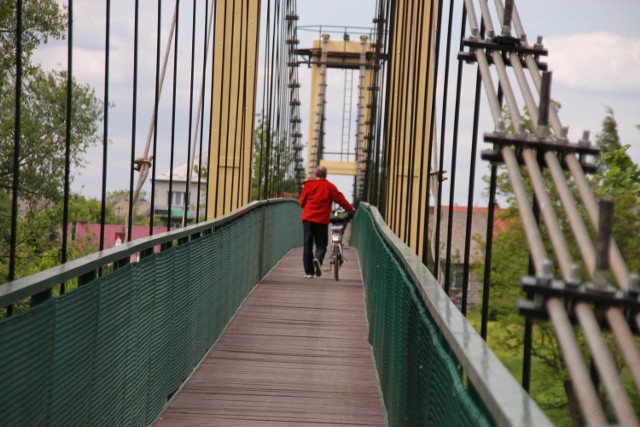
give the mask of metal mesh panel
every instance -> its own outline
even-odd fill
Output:
[[[354,220],[351,244],[357,248],[363,270],[369,323],[369,339],[372,345],[390,426],[424,425],[451,426],[473,425],[480,426],[491,426],[492,422],[480,401],[466,389],[460,376],[457,362],[426,309],[420,296],[401,264],[376,229],[374,222],[368,210],[360,209]]]
[[[48,395],[46,385],[50,382],[51,374],[49,367],[51,360],[49,355],[44,355],[36,350],[51,348],[52,342],[51,331],[55,314],[55,308],[51,306],[41,306],[13,319],[10,333],[3,332],[6,321],[0,323],[0,349],[1,353],[0,374],[0,412],[7,425],[46,425],[46,420]]]
[[[199,236],[119,269],[59,298],[53,298],[25,313],[0,321],[0,410],[3,425],[147,425],[157,417],[170,396],[174,393],[213,344],[252,288],[292,247],[302,245],[301,227],[290,227],[299,221],[300,207],[295,203],[269,203],[221,226],[210,234]]]

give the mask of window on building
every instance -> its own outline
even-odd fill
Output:
[[[172,206],[184,206],[185,198],[185,192],[172,192],[171,202]]]
[[[184,192],[172,192],[170,198],[172,207],[173,206],[179,206],[184,207],[185,203],[185,199],[186,193]],[[190,206],[192,203],[192,194],[190,191],[189,195],[190,201]]]

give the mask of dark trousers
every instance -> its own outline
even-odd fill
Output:
[[[314,222],[303,221],[303,237],[304,241],[303,262],[305,273],[313,275],[314,273],[313,259],[316,258],[322,263],[325,256],[328,242],[328,224],[312,223]],[[315,242],[315,257],[313,250]]]

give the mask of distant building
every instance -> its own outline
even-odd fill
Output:
[[[173,228],[182,226],[182,220],[185,210],[187,178],[189,166],[186,162],[173,168],[173,172],[167,171],[155,177],[155,194],[153,215],[163,220],[163,222],[168,223],[170,218],[171,227]],[[203,154],[203,159],[204,167],[200,169],[197,156],[191,174],[191,178],[189,196],[189,205],[187,208],[187,220],[194,220],[196,217],[196,209],[198,197],[198,172],[201,172],[199,203],[200,209],[200,219],[204,214],[204,207],[206,203],[206,194],[208,154]],[[171,193],[168,191],[171,183]]]
[[[439,255],[440,265],[439,271],[443,272],[446,266],[447,246],[447,236],[448,224],[450,209],[452,218],[451,249],[451,295],[456,302],[462,290],[464,267],[465,240],[467,225],[467,206],[442,206],[440,225]],[[477,261],[484,261],[484,247],[486,236],[489,209],[485,207],[472,207],[471,236],[469,258],[470,263]],[[471,268],[469,275],[468,302],[471,307],[481,302],[482,277],[476,277],[475,273]],[[505,225],[502,220],[495,218],[503,209],[496,205],[494,221],[494,236],[498,233],[505,230]],[[429,218],[431,231],[435,229],[436,216],[432,207]],[[432,234],[431,239],[435,239]],[[443,278],[438,278],[443,282]]]
[[[100,239],[100,224],[89,223],[85,222],[76,223],[74,239],[79,242],[79,246],[84,250],[93,249],[98,250]],[[125,242],[125,229],[123,224],[105,224],[104,233],[104,250],[109,249],[119,245]],[[133,225],[132,229],[131,240],[133,240],[149,236],[149,225]],[[163,233],[167,231],[167,227],[163,226],[153,226],[152,235]],[[160,248],[156,248],[155,251],[158,252]]]

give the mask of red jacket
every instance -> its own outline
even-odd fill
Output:
[[[338,203],[341,207],[350,212],[354,211],[353,207],[335,185],[325,179],[305,180],[299,203],[303,209],[302,220],[317,223],[328,224],[331,214],[332,202]]]

